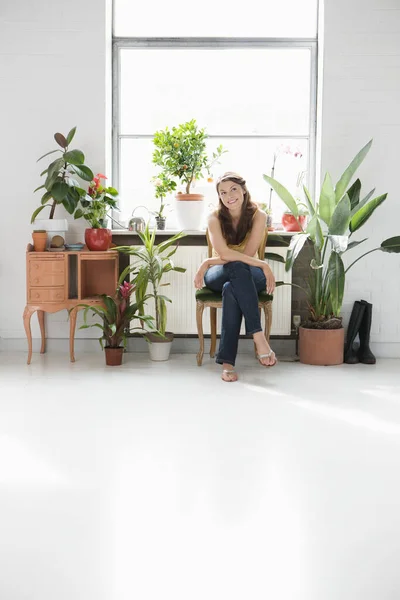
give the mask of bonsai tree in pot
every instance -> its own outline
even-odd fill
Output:
[[[352,236],[367,222],[374,212],[386,199],[387,193],[372,198],[375,190],[371,191],[361,200],[361,183],[359,178],[348,188],[355,173],[369,151],[372,144],[372,139],[358,153],[344,172],[335,187],[328,172],[325,176],[318,202],[313,202],[307,188],[303,186],[309,219],[306,229],[303,228],[299,219],[299,206],[286,188],[273,178],[264,174],[264,179],[269,183],[287,206],[298,222],[301,231],[291,239],[286,261],[286,270],[291,269],[305,243],[309,241],[312,247],[313,257],[309,265],[306,292],[308,296],[309,318],[300,328],[300,360],[309,364],[339,364],[343,362],[344,331],[342,324],[341,310],[343,301],[346,274],[360,259],[376,251],[400,253],[400,236],[392,237],[383,241],[380,246],[369,251],[354,259],[346,260],[348,254],[368,239],[353,240]],[[350,264],[346,267],[342,257]]]
[[[193,194],[191,190],[195,182],[204,177],[206,172],[211,179],[211,168],[219,159],[224,152],[222,145],[218,146],[216,150],[212,155],[212,161],[208,157],[206,147],[207,134],[204,129],[199,128],[195,119],[174,127],[170,131],[168,127],[155,133],[153,140],[155,148],[153,154],[153,163],[162,169],[157,176],[165,182],[170,182],[170,191],[175,188],[171,186],[174,181],[185,187],[185,193],[178,192],[176,196],[177,204],[176,208],[179,221],[183,229],[198,229],[201,223],[203,208],[203,194]]]
[[[66,137],[60,133],[55,133],[54,138],[60,148],[51,151],[40,157],[38,161],[53,153],[60,153],[60,156],[50,163],[48,167],[40,174],[45,177],[45,183],[33,191],[45,190],[42,196],[40,205],[32,214],[31,221],[47,231],[51,231],[52,235],[59,234],[64,235],[68,228],[66,219],[54,219],[56,205],[63,205],[66,211],[71,214],[75,213],[81,199],[86,197],[87,193],[76,178],[89,182],[93,179],[93,174],[90,168],[84,164],[85,157],[82,151],[78,149],[70,149],[70,145],[75,135],[76,127],[73,127]],[[41,211],[46,207],[50,208],[49,220],[42,219],[36,220]]]
[[[112,231],[107,226],[107,220],[110,210],[118,210],[117,201],[118,192],[115,188],[102,186],[101,180],[108,179],[103,175],[99,173],[91,182],[86,196],[80,200],[80,208],[77,209],[74,215],[75,219],[82,217],[87,220],[91,227],[85,230],[85,241],[89,250],[96,251],[104,251],[110,248],[112,241]]]
[[[84,323],[79,329],[86,329],[92,327],[96,327],[100,329],[102,334],[99,340],[101,346],[105,351],[106,364],[110,366],[122,365],[122,356],[127,343],[127,333],[138,329],[142,330],[142,327],[137,327],[131,328],[131,322],[136,319],[151,325],[153,321],[153,317],[138,313],[147,299],[146,295],[140,302],[130,303],[130,297],[135,290],[135,286],[127,282],[120,283],[114,297],[104,294],[97,296],[101,304],[79,304],[78,307],[84,307],[83,318],[84,316]],[[87,324],[87,316],[89,312],[93,315],[100,317],[101,323]]]
[[[150,355],[152,360],[168,360],[173,337],[173,333],[166,331],[167,325],[167,307],[166,303],[171,301],[168,297],[161,293],[161,287],[169,286],[169,283],[162,282],[165,275],[172,271],[184,273],[186,269],[175,265],[172,258],[177,249],[176,242],[186,235],[181,232],[163,241],[157,245],[155,241],[156,230],[150,231],[147,223],[145,231],[138,234],[143,244],[142,246],[131,246],[117,247],[116,250],[131,255],[137,259],[122,272],[121,277],[125,277],[132,272],[134,276],[135,291],[137,302],[141,308],[139,312],[144,312],[144,305],[148,298],[154,298],[155,328],[146,333],[145,337],[149,343]],[[149,285],[151,292],[147,293]]]

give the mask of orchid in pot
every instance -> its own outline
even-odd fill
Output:
[[[280,155],[290,155],[297,159],[301,159],[303,155],[299,147],[293,148],[289,145],[280,144],[274,151],[272,164],[270,173],[270,177],[274,179],[275,173],[275,168],[277,160]],[[267,228],[272,229],[273,214],[272,207],[272,198],[273,188],[270,186],[268,204],[263,204],[262,210],[266,211],[267,217]],[[283,223],[285,229],[286,229],[284,221]]]
[[[355,248],[366,242],[367,238],[354,241],[353,236],[370,218],[387,197],[387,193],[374,197],[374,189],[361,198],[361,183],[358,178],[351,186],[351,180],[372,146],[372,139],[360,150],[334,186],[329,172],[325,176],[317,202],[313,201],[307,188],[303,186],[305,201],[308,210],[309,221],[305,229],[299,221],[299,207],[295,199],[283,185],[266,174],[264,178],[287,206],[299,223],[300,233],[292,237],[286,260],[286,271],[290,270],[307,241],[311,246],[313,257],[309,264],[308,274],[304,291],[308,296],[309,318],[300,328],[300,361],[312,364],[340,364],[343,360],[344,333],[342,325],[341,311],[344,295],[346,275],[355,264],[364,257],[376,251],[387,253],[400,253],[400,236],[391,237],[385,240],[378,246],[353,259],[347,257],[352,255]],[[319,343],[315,342],[314,337],[320,339]],[[310,350],[313,343],[315,353]]]
[[[125,281],[119,284],[116,293],[114,297],[104,294],[98,296],[98,302],[95,304],[79,304],[78,307],[84,307],[83,315],[84,323],[79,329],[86,329],[92,327],[96,327],[100,329],[102,334],[99,340],[101,347],[105,350],[106,364],[112,366],[120,365],[122,362],[122,356],[127,343],[127,334],[135,330],[142,330],[142,326],[138,327],[131,327],[131,322],[136,319],[143,323],[148,323],[151,327],[153,323],[153,317],[143,314],[142,308],[148,296],[144,296],[140,301],[130,302],[131,297],[135,290],[135,285]],[[88,324],[87,319],[88,313],[100,317],[101,323]]]
[[[155,217],[156,221],[157,229],[161,230],[165,229],[166,222],[165,209],[170,206],[165,203],[166,195],[176,189],[176,182],[168,178],[164,173],[160,173],[160,175],[152,178],[155,188],[155,197],[160,200],[160,206],[158,211],[150,211]]]

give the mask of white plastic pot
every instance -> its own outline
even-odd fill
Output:
[[[202,226],[203,220],[205,203],[204,200],[204,196],[199,194],[177,194],[174,208],[176,213],[178,223],[180,228],[185,231],[192,230],[200,230]]]
[[[166,331],[165,338],[160,338],[159,336],[152,334],[147,334],[146,336],[148,343],[149,351],[151,360],[156,361],[167,361],[169,358],[173,337],[173,333],[167,332]]]

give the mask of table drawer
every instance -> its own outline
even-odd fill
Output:
[[[29,302],[35,303],[44,302],[54,302],[52,303],[63,302],[65,299],[65,291],[64,287],[60,287],[56,288],[29,288]]]
[[[45,260],[41,261],[31,261],[29,268],[29,285],[34,286],[45,286],[43,287],[62,286],[64,283],[64,272],[65,270],[64,261],[60,260]]]

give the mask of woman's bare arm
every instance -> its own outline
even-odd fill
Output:
[[[259,267],[264,270],[267,265],[264,261],[254,257],[254,255],[261,241],[261,236],[258,242],[257,247],[252,256],[229,248],[222,234],[220,224],[217,216],[213,214],[209,217],[208,224],[208,229],[212,245],[221,259],[225,262],[239,261],[249,265]],[[253,238],[253,243],[256,238]]]
[[[266,224],[266,214],[262,211],[258,209],[255,214],[253,218],[253,224],[251,232],[248,240],[245,246],[244,250],[244,254],[250,256],[254,256],[257,252],[265,234]]]

